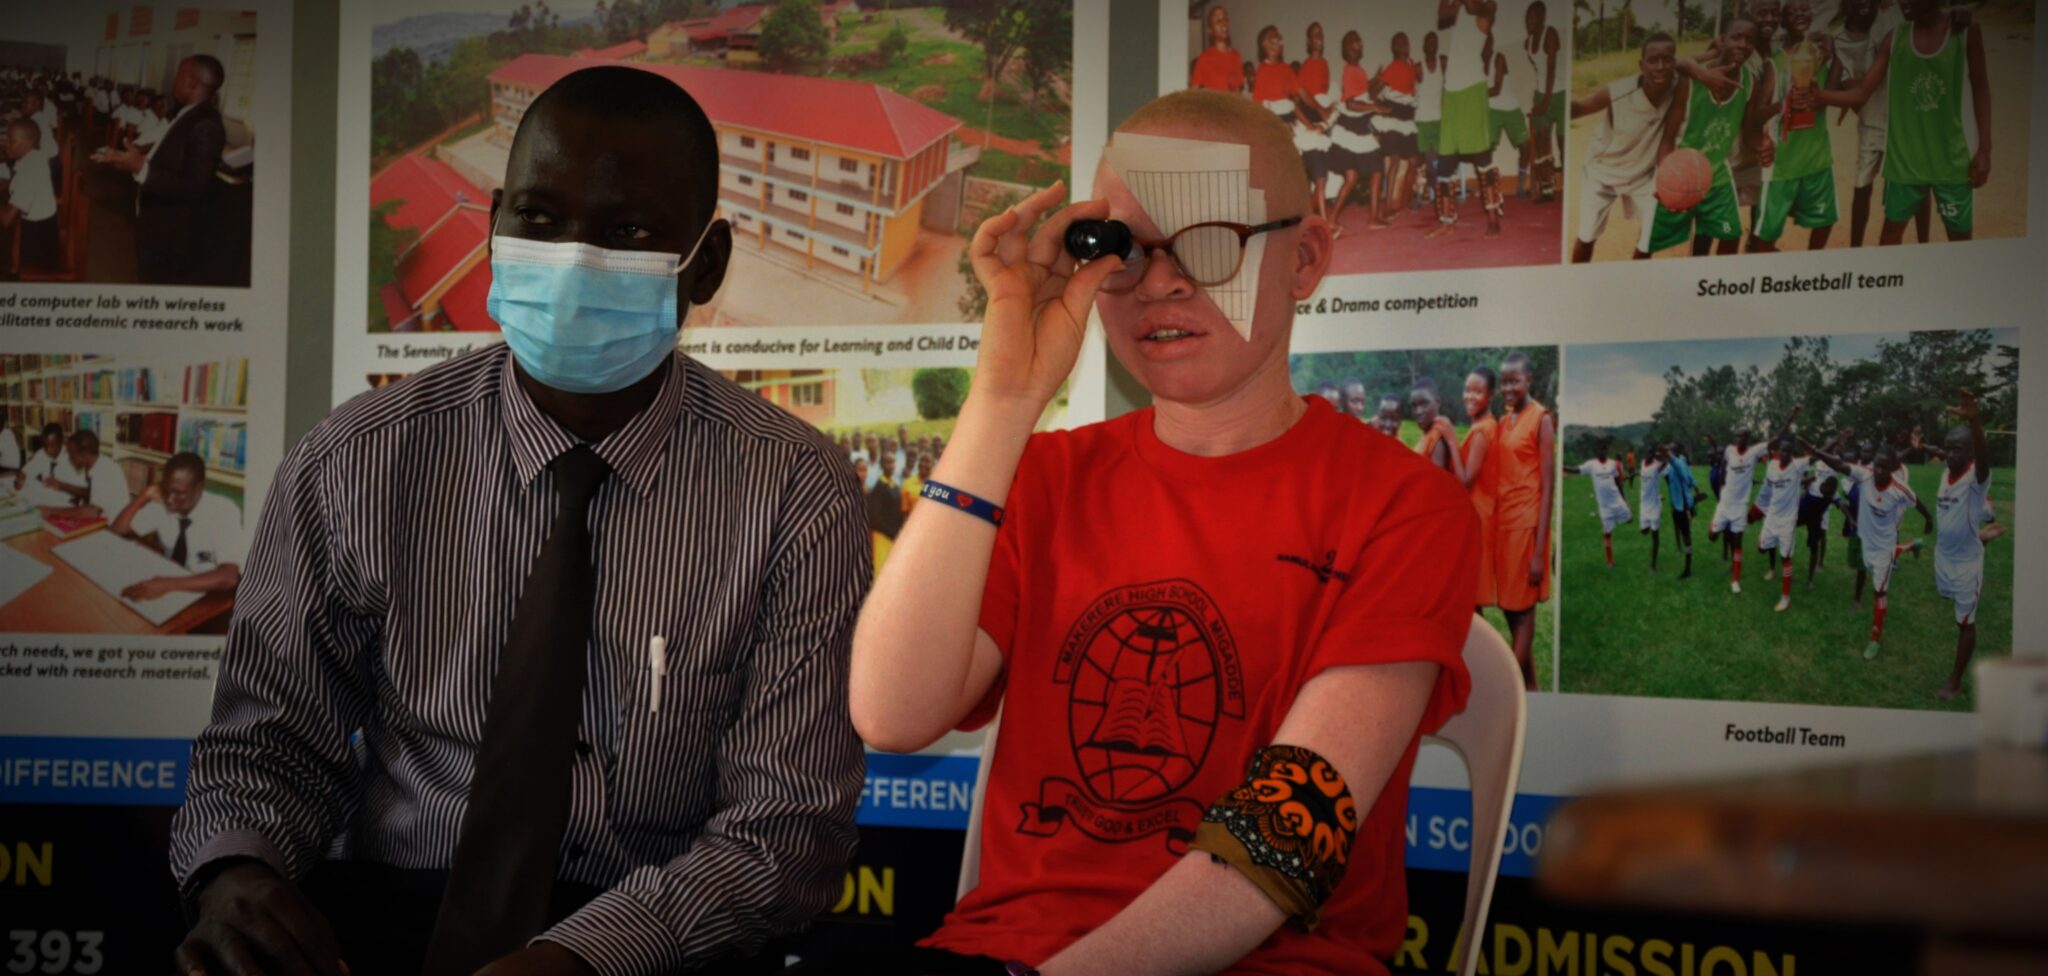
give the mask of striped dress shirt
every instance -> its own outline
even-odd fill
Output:
[[[559,877],[608,890],[545,934],[607,974],[666,972],[711,956],[748,951],[807,922],[835,899],[852,850],[865,759],[848,717],[847,676],[854,619],[871,579],[870,542],[859,491],[838,453],[811,428],[678,352],[652,405],[593,447],[612,469],[589,512],[598,586]],[[276,476],[242,577],[209,725],[194,741],[188,799],[173,825],[172,868],[183,886],[202,865],[229,856],[257,858],[296,880],[327,856],[443,870],[451,863],[483,729],[486,701],[519,595],[558,504],[548,462],[577,444],[519,388],[504,345],[474,351],[341,406],[292,449]],[[668,671],[659,712],[651,710],[650,638],[666,637]]]

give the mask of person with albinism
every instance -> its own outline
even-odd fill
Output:
[[[206,471],[203,459],[190,451],[172,455],[161,468],[159,477],[127,504],[108,526],[113,532],[159,552],[188,574],[152,576],[126,587],[120,595],[131,600],[151,600],[173,592],[200,592],[233,591],[239,583],[244,550],[240,508],[223,496],[205,491]]]
[[[975,275],[990,294],[974,382],[949,444],[899,538],[856,629],[850,697],[852,719],[871,747],[906,752],[1001,715],[988,781],[977,885],[915,950],[811,962],[817,972],[1128,974],[1234,971],[1384,973],[1407,928],[1402,820],[1418,738],[1461,709],[1470,685],[1460,654],[1471,624],[1479,546],[1476,515],[1453,478],[1410,450],[1291,388],[1287,351],[1295,304],[1314,295],[1332,256],[1328,225],[1310,214],[1309,187],[1287,126],[1258,105],[1227,94],[1189,90],[1144,105],[1116,133],[1249,147],[1249,189],[1262,192],[1273,225],[1235,227],[1236,240],[1263,239],[1262,259],[1246,264],[1243,249],[1195,251],[1158,221],[1112,164],[1097,170],[1097,198],[1061,207],[1066,188],[1053,185],[983,223],[968,248]],[[1075,364],[1091,309],[1099,312],[1111,350],[1154,397],[1154,405],[1098,425],[1033,435],[1033,425]],[[1124,222],[1137,246],[1081,264],[1061,250],[1066,230],[1081,219]],[[1246,322],[1234,325],[1207,289],[1234,280],[1255,290]]]
[[[782,963],[764,944],[806,925],[835,899],[852,852],[865,763],[847,712],[847,663],[855,614],[872,574],[860,493],[838,452],[810,427],[677,350],[688,306],[712,300],[726,273],[732,232],[716,215],[717,137],[700,106],[666,78],[633,68],[602,65],[569,74],[530,103],[511,144],[503,189],[492,196],[490,311],[506,338],[345,403],[297,443],[280,467],[256,531],[221,662],[211,723],[194,740],[188,799],[171,826],[172,868],[197,922],[175,954],[180,973],[473,976],[753,972]]]

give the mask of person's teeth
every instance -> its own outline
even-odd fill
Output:
[[[1186,331],[1177,329],[1161,329],[1148,334],[1146,338],[1152,341],[1169,341],[1185,337],[1192,334]]]

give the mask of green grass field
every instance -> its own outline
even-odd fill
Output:
[[[1869,593],[1860,607],[1851,602],[1861,544],[1841,537],[1841,512],[1833,517],[1825,563],[1811,590],[1806,588],[1806,551],[1798,550],[1792,608],[1781,614],[1772,610],[1780,589],[1764,555],[1755,550],[1760,527],[1752,522],[1746,537],[1743,594],[1730,593],[1728,566],[1705,534],[1714,499],[1704,499],[1694,526],[1694,578],[1677,580],[1682,564],[1667,511],[1657,575],[1648,573],[1649,540],[1632,524],[1616,528],[1614,570],[1605,569],[1599,522],[1588,479],[1568,478],[1563,490],[1561,689],[1576,693],[1962,711],[1973,709],[1973,689],[1945,703],[1932,696],[1952,668],[1956,633],[1952,604],[1934,591],[1933,542],[1917,512],[1907,514],[1900,539],[1926,538],[1922,556],[1903,555],[1892,579],[1883,653],[1870,662],[1861,657],[1871,619]],[[2013,534],[1987,544],[1985,586],[1978,613],[1977,660],[2012,652]],[[1997,519],[2012,527],[2016,487],[2012,468],[1995,469],[1991,489]],[[1933,513],[1940,465],[1913,465],[1909,484]],[[1638,485],[1630,484],[1626,494],[1634,509]]]
[[[1539,690],[1557,691],[1557,646],[1556,641],[1558,614],[1556,597],[1559,583],[1554,573],[1552,583],[1553,600],[1539,606],[1531,655],[1535,658]],[[1398,437],[1411,448],[1421,440],[1421,429],[1411,420],[1404,420]],[[1513,642],[1503,614],[1497,608],[1488,608],[1483,615],[1506,639]],[[1553,523],[1553,553],[1557,553],[1557,524]],[[1457,428],[1458,437],[1462,439],[1466,428],[1461,426]]]
[[[943,21],[943,8],[920,10],[880,11],[871,22],[843,32],[830,51],[831,56],[842,57],[871,51],[895,23],[902,21],[910,39],[904,55],[889,66],[844,76],[881,85],[908,96],[932,84],[944,88],[943,96],[927,104],[976,128],[987,128],[1002,136],[1038,142],[1049,149],[1064,141],[1069,123],[1068,108],[1051,95],[1043,95],[1036,113],[1006,85],[1001,88],[991,117],[990,106],[977,98],[982,82],[982,52],[977,46],[951,38],[927,25]]]

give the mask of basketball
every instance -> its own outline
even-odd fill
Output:
[[[1670,153],[1658,166],[1656,174],[1655,197],[1666,209],[1675,213],[1683,213],[1697,207],[1711,187],[1713,175],[1712,166],[1705,154],[1694,148],[1680,148]]]

